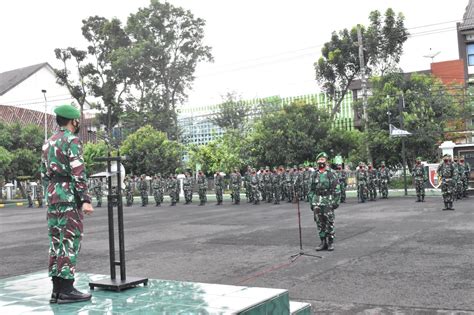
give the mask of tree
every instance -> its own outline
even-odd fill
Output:
[[[400,127],[400,115],[403,115],[404,124],[402,128],[414,134],[405,138],[408,165],[418,156],[431,161],[437,160],[439,143],[445,139],[445,129],[450,121],[462,116],[462,107],[455,94],[458,88],[443,85],[440,80],[430,76],[414,74],[407,79],[401,74],[396,73],[372,79],[373,95],[369,99],[368,109],[369,121],[369,143],[370,149],[377,162],[383,160],[394,166],[400,164],[401,138],[390,138],[388,132],[388,119],[387,112],[389,112],[391,121],[395,126]]]
[[[331,118],[334,118],[340,107],[340,105],[348,91],[351,84],[360,74],[359,46],[358,44],[357,27],[353,27],[351,30],[345,29],[341,31],[332,33],[331,40],[324,45],[321,51],[322,55],[314,65],[316,73],[316,79],[326,93],[335,100],[335,105],[331,113]],[[379,11],[372,11],[369,16],[370,24],[367,30],[362,26],[360,26],[363,39],[365,41],[364,48],[364,62],[367,66],[367,73],[381,74],[385,74],[387,70],[393,70],[399,62],[403,49],[403,44],[407,39],[408,33],[404,25],[404,16],[400,13],[395,17],[394,11],[390,8],[386,10],[384,22],[381,21],[381,15]]]
[[[307,161],[312,161],[323,148],[323,140],[327,137],[330,126],[328,113],[324,110],[318,109],[316,105],[298,102],[285,106],[282,109],[262,118],[255,123],[252,133],[249,135],[251,143],[249,150],[249,154],[254,157],[255,161],[261,165],[285,165]]]
[[[6,149],[2,146],[0,146],[0,186],[3,187],[5,178],[4,175],[6,171],[9,167],[11,163],[13,160],[13,155]],[[0,191],[0,199],[3,199],[2,190],[1,188]]]
[[[106,163],[100,162],[95,161],[96,158],[101,157],[106,157],[108,148],[104,141],[100,141],[96,143],[89,142],[84,145],[83,153],[84,163],[85,161],[86,170],[89,175],[106,170]]]
[[[167,174],[174,173],[177,168],[181,166],[182,162],[183,150],[180,144],[175,141],[168,140],[165,133],[155,130],[151,125],[146,125],[129,135],[123,142],[121,148],[121,154],[127,155],[127,160],[124,161],[124,166],[129,173],[138,174],[147,174],[151,175],[159,172],[163,174]]]
[[[241,100],[237,100],[236,94],[229,92],[224,97],[224,102],[219,105],[219,109],[217,113],[211,119],[216,125],[225,130],[243,130],[244,127],[248,119],[250,112],[250,106]]]
[[[130,39],[131,45],[117,49],[115,63],[119,69],[130,76],[130,83],[133,88],[132,93],[128,93],[125,125],[134,128],[141,125],[144,119],[156,129],[166,132],[170,138],[177,139],[177,124],[176,105],[186,99],[188,90],[194,80],[194,75],[197,64],[203,61],[212,61],[211,48],[203,44],[205,21],[199,18],[195,18],[191,12],[180,7],[176,7],[167,2],[163,3],[156,0],[152,0],[148,7],[139,9],[137,13],[131,14],[127,21],[126,32]]]

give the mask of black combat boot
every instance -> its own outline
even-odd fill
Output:
[[[58,297],[58,295],[60,291],[60,281],[58,277],[54,276],[52,278],[53,287],[51,297],[49,302],[52,303],[57,303]]]
[[[319,245],[316,249],[316,251],[320,251],[325,250],[328,248],[328,244],[327,243],[326,238],[319,238],[321,239],[321,243]]]
[[[68,279],[58,278],[60,282],[60,290],[58,296],[57,303],[60,304],[79,302],[88,301],[92,298],[90,293],[83,293],[79,291],[73,286],[74,280],[72,279]]]
[[[445,208],[441,209],[444,210],[449,210],[449,206],[448,202],[444,202]]]
[[[425,199],[425,195],[422,195],[421,203],[422,202],[426,201],[423,199]]]
[[[421,202],[420,196],[417,196],[417,198],[416,202]]]
[[[455,210],[453,207],[453,202],[449,202],[448,205],[448,210]]]
[[[333,251],[334,249],[334,239],[330,237],[328,237],[328,241],[327,250],[329,251]]]

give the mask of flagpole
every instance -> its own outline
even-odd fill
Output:
[[[408,195],[407,191],[407,187],[406,166],[406,159],[405,140],[405,136],[403,136],[401,140],[402,148],[402,160],[403,166],[404,186],[405,196],[407,196]],[[402,91],[400,100],[401,102],[399,107],[400,113],[400,128],[404,131],[404,127],[403,122],[404,124],[403,115],[403,109],[405,106],[405,102],[403,93]]]

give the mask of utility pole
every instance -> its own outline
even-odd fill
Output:
[[[404,184],[404,188],[405,196],[407,196],[407,187],[406,166],[406,157],[405,140],[405,136],[401,136],[402,152],[402,158],[403,168]],[[400,120],[400,129],[404,129],[403,109],[405,108],[405,102],[403,92],[402,92],[400,96],[399,103],[399,110],[400,116],[399,114]]]
[[[46,92],[48,92],[44,89],[40,91],[43,93],[44,97],[44,131],[44,140],[46,143],[47,137],[47,103]]]
[[[362,94],[363,108],[364,130],[368,139],[368,124],[367,101],[367,84],[366,71],[364,55],[363,42],[361,28],[359,24],[357,27],[358,42],[359,50],[359,60],[360,64],[361,82]],[[365,144],[366,146],[366,151],[369,164],[372,163],[372,159],[369,147],[367,140]]]

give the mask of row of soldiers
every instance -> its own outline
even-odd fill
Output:
[[[444,206],[445,206],[443,210],[454,210],[453,205],[454,200],[457,199],[457,200],[468,197],[468,188],[470,172],[470,165],[465,161],[463,156],[453,159],[451,155],[445,154],[442,161],[438,167],[437,172],[439,180],[441,183],[441,189],[443,197]]]
[[[356,172],[357,194],[359,202],[363,203],[367,200],[371,201],[375,201],[377,197],[377,188],[383,200],[384,199],[388,198],[388,186],[390,182],[391,175],[389,170],[386,167],[383,160],[379,169],[374,168],[372,164],[368,162],[368,167],[364,162],[360,162],[358,168]]]

